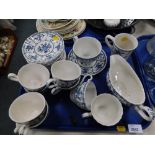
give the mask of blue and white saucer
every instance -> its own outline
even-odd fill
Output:
[[[22,47],[22,52],[24,57],[28,63],[39,63],[45,65],[51,63],[52,63],[61,55],[64,50],[64,43],[63,39],[58,33],[53,31],[54,32],[47,32],[35,33],[31,35],[31,36],[26,39]]]
[[[76,56],[73,51],[74,50],[71,50],[68,55],[68,59],[76,63],[80,66],[82,71],[82,75],[95,75],[99,73],[106,67],[107,61],[107,57],[105,52],[104,51],[103,49],[97,58],[95,64],[91,67],[84,67],[79,65],[77,59],[76,60]]]

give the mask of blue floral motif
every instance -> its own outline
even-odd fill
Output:
[[[31,35],[31,36],[26,39],[22,47],[22,53],[24,57],[28,63],[32,62],[36,63],[40,63],[44,65],[48,64],[49,65],[56,61],[61,55],[64,51],[64,42],[62,37],[56,32],[42,32],[40,33],[35,33]],[[54,35],[55,37],[56,35],[58,39],[57,40],[53,40]],[[40,56],[41,54],[41,58]]]
[[[33,49],[35,47],[31,46],[27,45],[29,46],[26,46],[26,48],[28,51]]]
[[[45,44],[40,44],[40,46],[38,48],[38,52],[43,53],[48,53],[49,52],[51,47],[53,47],[48,43],[43,43]]]
[[[82,83],[84,84],[78,86],[71,91],[70,94],[70,98],[72,102],[73,102],[79,107],[85,110],[89,110],[86,106],[84,98],[84,93],[88,83],[86,82]]]
[[[88,67],[85,63],[82,67],[79,63],[79,62],[76,56],[73,51],[74,50],[71,50],[68,56],[68,59],[78,64],[80,65],[78,66],[80,66],[82,71],[82,75],[95,75],[101,72],[106,66],[107,62],[107,58],[105,52],[102,50],[98,57],[97,56],[96,61],[94,65],[90,67]],[[87,61],[83,62],[86,63],[87,63]],[[86,67],[83,66],[85,65]]]

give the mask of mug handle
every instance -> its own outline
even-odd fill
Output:
[[[85,75],[82,80],[81,79],[80,85],[83,84],[84,80],[89,77],[90,78],[86,81],[88,82],[92,80],[93,79],[92,75]]]
[[[74,43],[78,40],[78,36],[74,36],[73,39]]]
[[[87,112],[82,114],[82,118],[85,118],[92,117],[92,113],[91,112]]]
[[[108,35],[105,37],[105,41],[109,48],[112,49],[114,44],[114,37],[110,35]],[[112,42],[111,44],[109,41],[109,40]]]
[[[19,80],[17,75],[13,73],[9,73],[8,75],[8,79],[9,79],[13,81],[19,82]]]
[[[135,106],[135,110],[138,112],[141,117],[147,121],[152,121],[155,115],[155,111],[154,113],[153,111],[150,107],[141,105],[139,106]]]

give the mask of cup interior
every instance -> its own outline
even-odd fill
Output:
[[[106,126],[110,126],[114,125],[119,122],[122,117],[123,113],[123,109],[121,104],[118,99],[114,96],[109,94],[102,94],[98,96],[94,99],[94,100],[91,106],[91,111],[94,118],[97,122],[101,124]]]
[[[98,56],[102,49],[101,43],[96,39],[92,37],[83,37],[81,38],[80,38],[76,41],[75,42],[73,46],[73,50],[76,56],[80,57],[78,58],[88,59],[93,58],[97,56]]]
[[[65,81],[69,81],[74,80],[80,77],[81,73],[81,68],[75,63],[71,61],[67,60],[60,60],[62,61],[58,61],[54,63],[51,67],[51,72],[53,77],[57,79]]]
[[[36,118],[41,114],[44,109],[46,105],[46,102],[44,96],[36,92],[30,92],[32,93],[27,93],[23,95],[22,95],[16,99],[14,101],[11,105],[9,109],[9,116],[14,122],[19,123],[26,123]]]
[[[22,86],[23,86],[28,89],[38,89],[46,85],[47,80],[50,78],[50,74],[47,68],[42,65],[38,64],[28,64],[24,66],[19,70],[18,75],[19,80]]]
[[[87,86],[85,92],[84,96],[85,100],[86,108],[87,106],[88,110],[91,110],[91,104],[94,99],[97,95],[97,91],[95,85],[92,81],[90,81]]]
[[[130,51],[136,49],[138,45],[138,41],[137,40],[133,35],[124,33],[122,34],[118,34],[115,38],[115,43],[118,48],[126,51]]]

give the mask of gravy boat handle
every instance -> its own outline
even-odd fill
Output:
[[[135,110],[138,112],[141,117],[147,121],[152,121],[155,116],[155,113],[150,107],[141,105],[139,106],[135,106]]]

